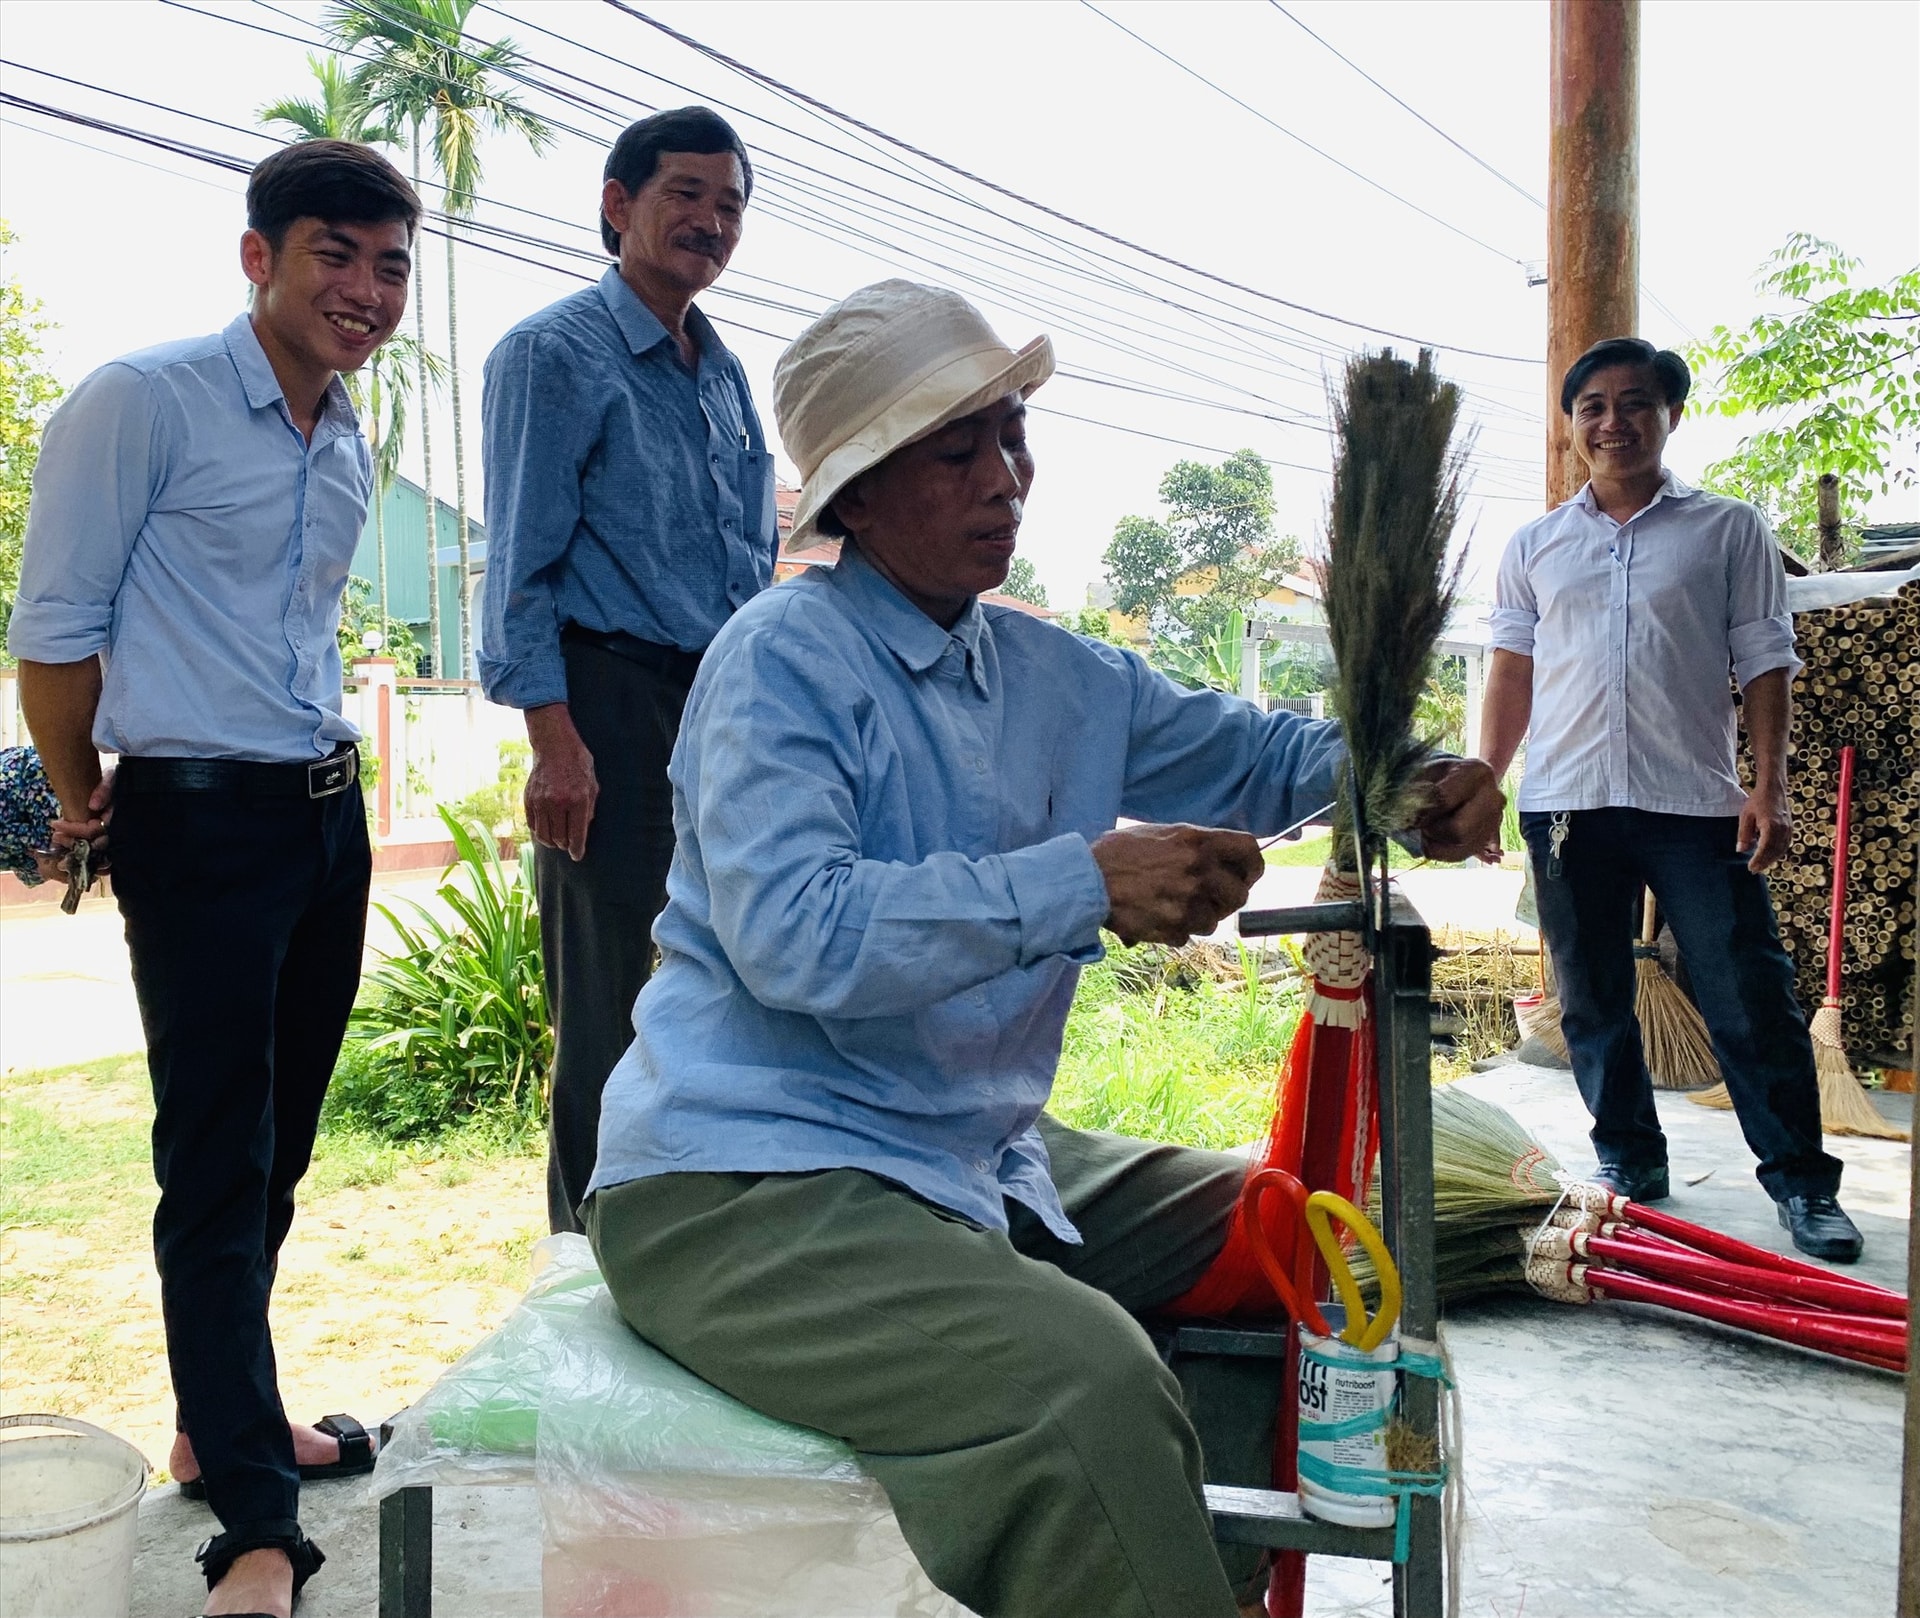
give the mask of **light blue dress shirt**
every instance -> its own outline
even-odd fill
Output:
[[[120,755],[295,762],[329,754],[359,733],[341,714],[342,667],[337,638],[340,599],[366,516],[372,459],[343,385],[331,384],[310,443],[301,436],[246,313],[218,334],[163,345],[114,360],[88,376],[52,415],[36,465],[19,592],[7,639],[15,658],[73,664],[105,651],[108,661],[92,739],[101,750]]]
[[[534,314],[507,334],[485,361],[483,409],[489,559],[479,651],[479,676],[491,700],[524,709],[567,699],[559,632],[569,622],[698,653],[733,612],[770,583],[777,546],[774,467],[742,368],[697,307],[687,317],[701,350],[697,375],[687,372],[666,329],[611,268],[601,281]]]
[[[985,1227],[1006,1228],[1003,1196],[1032,1207],[1063,1240],[1079,1240],[1061,1207],[1034,1123],[1049,1095],[1080,966],[1097,959],[1109,899],[1089,845],[1123,816],[1274,832],[1331,800],[1343,752],[1337,727],[1175,685],[1135,656],[1010,609],[972,604],[950,632],[913,607],[849,545],[836,568],[812,571],[750,602],[717,637],[694,683],[671,768],[678,845],[655,937],[663,962],[635,1005],[636,1038],[605,1087],[594,1189],[667,1172],[788,1172],[851,1166],[891,1180]]]
[[[1622,525],[1598,509],[1589,484],[1576,497],[1518,530],[1506,550],[1498,575],[1490,645],[1533,658],[1532,713],[1518,807],[1524,811],[1586,810],[1611,806],[1694,816],[1738,815],[1747,797],[1736,770],[1736,721],[1729,676],[1741,686],[1774,669],[1799,670],[1781,560],[1766,521],[1752,505],[1689,488],[1670,473],[1650,504]]]

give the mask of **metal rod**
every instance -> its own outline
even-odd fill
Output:
[[[1238,927],[1240,937],[1248,937],[1323,932],[1360,932],[1364,921],[1364,908],[1357,900],[1262,910],[1248,910],[1240,913]]]

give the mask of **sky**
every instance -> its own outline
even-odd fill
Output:
[[[1013,346],[1049,331],[1062,371],[1033,398],[1038,475],[1021,540],[1056,608],[1081,605],[1119,517],[1156,512],[1158,483],[1174,460],[1249,446],[1273,461],[1280,529],[1314,541],[1327,495],[1327,383],[1353,346],[1437,344],[1440,369],[1463,384],[1475,438],[1474,489],[1463,524],[1471,589],[1484,592],[1508,534],[1541,508],[1546,296],[1527,276],[1545,248],[1548,10],[1542,0],[1481,4],[1171,3],[651,4],[653,17],[938,159],[1137,246],[1117,245],[754,84],[602,0],[508,0],[475,8],[474,33],[520,46],[528,72],[573,98],[524,89],[529,104],[569,127],[543,155],[502,134],[487,141],[481,218],[561,244],[510,247],[535,265],[462,243],[457,274],[471,507],[480,513],[479,372],[487,350],[519,319],[601,273],[592,227],[605,148],[625,120],[700,99],[725,110],[754,152],[760,181],[733,266],[702,303],[745,364],[772,438],[771,372],[784,342],[826,303],[867,282],[902,273],[966,291]],[[1728,4],[1646,0],[1641,19],[1642,334],[1665,345],[1745,323],[1764,308],[1752,286],[1760,264],[1795,230],[1830,238],[1861,260],[1860,280],[1886,280],[1920,259],[1920,7],[1887,0]],[[5,264],[46,307],[52,368],[69,384],[115,354],[222,326],[242,307],[240,175],[10,106],[0,108],[0,210],[18,237]],[[4,0],[0,8],[0,89],[255,161],[271,146],[251,129],[264,102],[305,92],[322,7],[300,1]],[[1745,425],[1709,418],[1685,423],[1667,457],[1683,478],[1730,449]],[[424,236],[429,346],[447,351],[444,242]],[[435,418],[437,492],[452,499],[451,410],[443,397]],[[1920,517],[1920,495],[1877,500],[1868,521]]]

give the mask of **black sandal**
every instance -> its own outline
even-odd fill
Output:
[[[315,1430],[335,1438],[339,1443],[340,1457],[334,1462],[302,1465],[297,1469],[302,1482],[321,1481],[366,1475],[374,1469],[376,1452],[373,1440],[361,1423],[351,1415],[340,1413],[324,1416],[314,1424]],[[204,1476],[178,1483],[181,1498],[203,1502],[206,1497]]]
[[[210,1592],[223,1580],[239,1557],[257,1549],[278,1548],[287,1555],[293,1572],[293,1598],[296,1603],[305,1584],[327,1559],[318,1546],[301,1531],[295,1519],[265,1520],[240,1530],[229,1531],[204,1541],[195,1552],[195,1560],[200,1564]],[[249,1618],[246,1614],[232,1618]]]

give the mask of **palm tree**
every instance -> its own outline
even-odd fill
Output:
[[[413,391],[416,373],[427,377],[437,386],[446,378],[446,363],[433,353],[419,349],[414,338],[398,334],[379,349],[364,370],[345,378],[350,396],[361,419],[372,449],[377,568],[377,596],[381,633],[390,635],[385,513],[385,498],[398,472],[407,421],[407,403]],[[428,565],[433,566],[431,543]]]
[[[328,14],[328,27],[343,45],[369,47],[371,56],[359,73],[370,102],[388,117],[412,127],[415,183],[420,179],[422,131],[430,123],[434,159],[444,184],[442,213],[447,243],[449,373],[453,427],[458,523],[459,588],[456,667],[464,672],[470,640],[470,601],[466,588],[469,569],[470,525],[466,494],[456,291],[457,220],[471,215],[482,171],[478,147],[483,129],[517,133],[539,152],[555,138],[546,122],[493,80],[498,73],[510,73],[520,60],[511,41],[470,42],[465,27],[476,0],[380,0],[376,7],[357,0],[340,0]],[[440,640],[437,567],[430,583],[431,638],[437,654]],[[423,412],[423,450],[428,443]]]
[[[358,73],[351,71],[339,56],[307,53],[306,61],[318,88],[318,100],[286,98],[260,108],[255,119],[264,126],[284,125],[291,130],[293,140],[336,139],[362,142],[372,145],[400,145],[403,131],[369,102]]]

